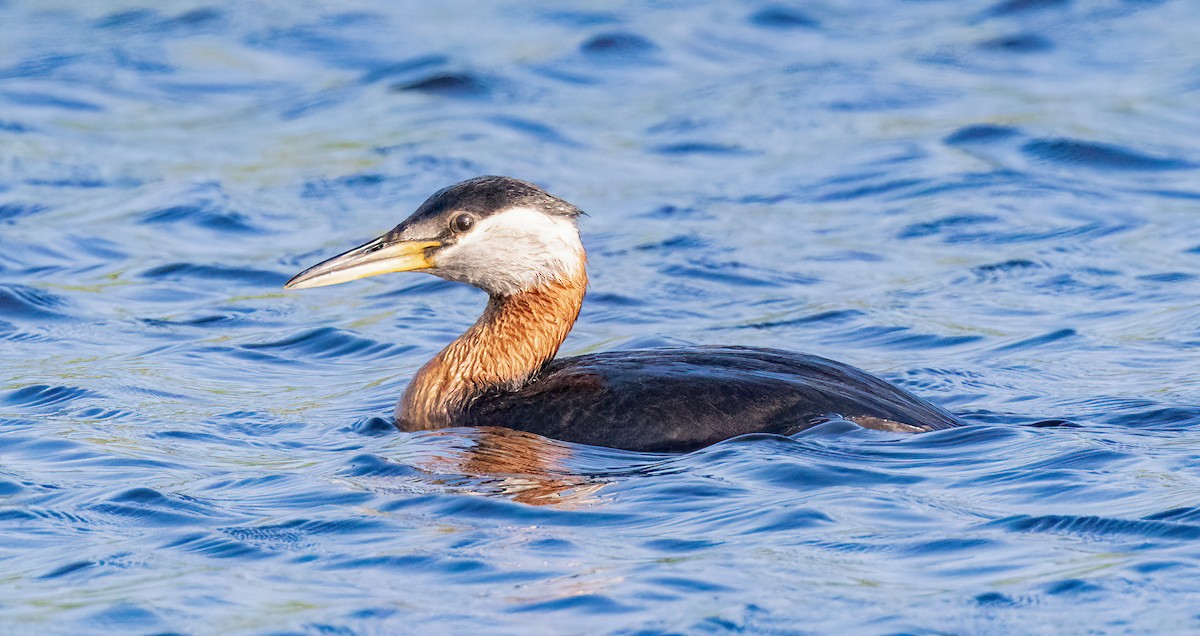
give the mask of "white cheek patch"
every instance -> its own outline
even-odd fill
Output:
[[[440,250],[435,257],[436,268],[432,272],[447,279],[469,283],[494,294],[512,295],[556,279],[562,279],[577,273],[583,262],[583,249],[575,223],[569,218],[549,215],[529,208],[511,208],[483,219],[453,245]]]

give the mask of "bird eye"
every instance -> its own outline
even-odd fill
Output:
[[[460,214],[452,219],[450,226],[453,231],[461,233],[470,230],[476,221],[472,215],[464,213],[465,214]]]

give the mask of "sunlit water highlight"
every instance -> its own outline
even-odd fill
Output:
[[[643,3],[544,6],[534,3],[157,3],[0,1],[0,633],[1078,633],[1178,633],[1200,629],[1200,180],[1200,5],[1193,2],[1013,0],[991,2]],[[295,294],[279,288],[297,270],[390,228],[438,187],[487,172],[531,179],[584,208],[593,285],[565,354],[692,342],[770,346],[825,355],[873,371],[965,417],[973,426],[912,437],[830,423],[794,437],[745,437],[680,457],[579,447],[497,430],[397,433],[388,415],[413,370],[474,320],[484,302],[480,292],[414,274]],[[1071,419],[1078,428],[1024,427],[1047,418]]]

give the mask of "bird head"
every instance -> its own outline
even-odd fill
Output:
[[[508,177],[486,176],[470,179],[438,191],[395,228],[376,239],[310,267],[286,282],[285,289],[299,289],[331,285],[391,272],[422,271],[450,280],[470,284],[498,297],[509,296],[576,275],[586,259],[575,221],[583,213],[576,207],[530,183]]]

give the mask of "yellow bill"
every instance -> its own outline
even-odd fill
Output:
[[[338,284],[381,274],[429,269],[434,266],[427,256],[429,249],[439,247],[441,243],[434,241],[408,241],[391,239],[387,235],[322,262],[307,269],[295,276],[284,285],[284,289],[303,289]]]

